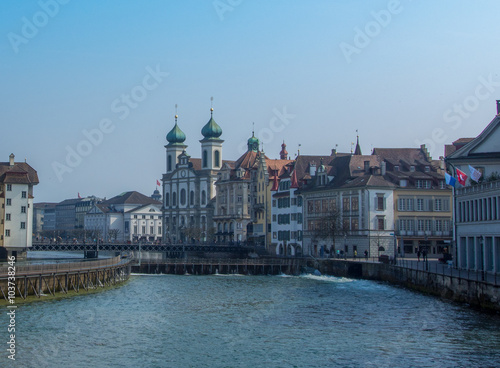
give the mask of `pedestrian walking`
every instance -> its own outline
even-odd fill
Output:
[[[420,260],[421,253],[420,250],[417,251],[417,255],[418,263]]]
[[[365,259],[368,260],[368,251],[366,250],[364,251]]]

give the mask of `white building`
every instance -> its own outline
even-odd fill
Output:
[[[278,177],[278,175],[274,176],[272,191],[273,191],[271,209],[272,223],[271,227],[272,231],[272,244],[275,244],[275,250],[277,255],[292,256],[301,255],[303,247],[302,243],[303,239],[303,209],[302,196],[297,194],[299,186],[297,178],[297,172],[292,165],[287,165],[284,173]],[[292,170],[292,174],[290,176],[290,170]]]
[[[9,162],[0,162],[0,201],[1,205],[0,212],[0,259],[4,259],[8,256],[25,257],[27,249],[32,246],[33,226],[33,186],[39,183],[37,173],[31,166],[24,162],[14,162],[15,157],[13,153],[9,157]]]
[[[338,251],[344,252],[351,257],[356,254],[361,258],[366,250],[369,257],[376,257],[383,254],[390,256],[394,255],[394,185],[382,174],[378,157],[373,155],[361,155],[360,150],[356,149],[359,154],[350,155],[342,154],[336,154],[320,164],[313,162],[309,163],[310,175],[309,183],[302,188],[299,193],[303,196],[304,212],[304,254],[316,256],[331,256]],[[324,221],[328,216],[333,217],[327,221],[339,221],[336,234],[333,238],[325,235],[320,231]]]
[[[458,184],[454,192],[455,230],[456,254],[456,264],[459,268],[500,273],[500,135],[500,101],[497,101],[497,114],[479,136],[445,158],[448,170],[452,174],[458,169],[466,173],[468,177],[465,188]],[[469,165],[483,173],[478,183],[472,181]]]
[[[149,241],[153,242],[161,240],[162,235],[161,203],[138,192],[133,191],[123,193],[94,206],[85,216],[85,230],[92,232],[94,237],[108,241]]]

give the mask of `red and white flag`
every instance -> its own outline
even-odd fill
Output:
[[[81,199],[82,198],[79,192],[78,193],[78,198]]]
[[[161,186],[161,184],[159,180],[157,180],[157,186]]]
[[[464,172],[458,169],[456,169],[457,177],[458,182],[465,187],[466,181],[468,177]]]

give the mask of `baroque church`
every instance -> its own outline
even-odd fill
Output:
[[[215,198],[215,183],[217,179],[217,174],[223,165],[222,154],[222,145],[224,141],[220,137],[223,131],[213,118],[213,108],[211,108],[211,118],[203,127],[201,133],[204,138],[200,140],[201,146],[201,158],[193,158],[187,153],[185,144],[186,136],[180,128],[177,121],[179,116],[175,115],[175,124],[166,137],[168,143],[166,147],[166,172],[163,176],[163,238],[165,243],[190,243],[194,241],[211,242],[214,234],[213,221]]]

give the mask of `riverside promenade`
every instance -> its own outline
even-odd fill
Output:
[[[126,281],[129,277],[131,268],[129,259],[122,259],[119,255],[117,257],[93,261],[17,266],[0,266],[0,295],[6,302],[16,298],[26,299],[30,296],[40,297],[49,295],[54,296],[58,293],[67,294],[71,292],[80,293],[115,285]]]
[[[454,301],[468,304],[481,309],[500,312],[500,275],[488,272],[457,269],[448,264],[443,264],[434,258],[426,261],[414,259],[397,259],[395,263],[384,263],[374,259],[358,258],[349,258],[347,259],[316,259],[309,262],[309,266],[318,268],[321,273],[336,276],[360,278],[386,282]]]

